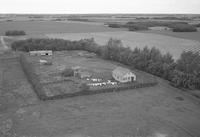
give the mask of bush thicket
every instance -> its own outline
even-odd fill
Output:
[[[69,68],[65,68],[63,72],[60,74],[65,77],[69,77],[74,75],[74,73],[73,69]]]
[[[186,24],[176,24],[172,27],[172,31],[175,32],[196,32],[197,30],[197,28],[195,26]]]
[[[88,83],[81,83],[79,86],[80,91],[88,91],[90,87],[86,84]]]

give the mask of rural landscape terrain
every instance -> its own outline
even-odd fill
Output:
[[[175,15],[159,14],[71,14],[40,14],[36,15],[32,14],[0,14],[0,137],[200,137],[200,19],[200,15],[179,14]],[[121,74],[123,70],[124,77],[120,80]]]

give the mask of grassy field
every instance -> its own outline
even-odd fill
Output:
[[[6,68],[4,84],[4,91],[0,90],[0,110],[0,124],[1,130],[5,128],[2,128],[6,122],[7,126],[6,132],[12,135],[34,137],[32,136],[43,137],[76,137],[84,137],[88,136],[103,137],[108,137],[112,136],[116,137],[123,136],[135,136],[148,137],[146,136],[160,137],[164,136],[177,137],[200,136],[199,127],[200,111],[199,103],[187,96],[185,96],[178,90],[171,87],[164,81],[160,80],[159,85],[155,87],[131,90],[125,92],[115,93],[108,93],[74,98],[47,102],[38,102],[32,89],[28,83],[19,65],[16,60],[7,60],[5,61],[1,59],[0,66],[1,73]],[[72,62],[73,61],[66,62],[66,59],[61,60],[58,57],[55,62],[59,64],[64,62],[70,65],[75,65],[80,64],[79,61],[83,63],[84,65],[94,69],[95,64],[96,69],[105,70],[112,68],[117,64],[97,59],[83,59],[75,58],[76,61]],[[101,63],[100,67],[96,67],[97,62]],[[74,56],[73,51],[69,55]],[[178,101],[177,97],[183,99]],[[65,58],[70,58],[69,56]]]
[[[160,35],[156,34],[144,33],[131,32],[123,31],[118,31],[116,32],[107,32],[87,33],[76,33],[56,34],[49,34],[45,36],[48,36],[50,38],[58,38],[74,40],[78,40],[84,38],[89,38],[93,37],[97,43],[101,45],[105,45],[109,38],[114,38],[122,40],[124,46],[128,46],[132,48],[138,47],[141,48],[146,47],[144,46],[152,47],[154,46],[161,50],[161,52],[165,53],[168,52],[172,54],[175,59],[179,58],[183,50],[189,51],[188,50],[196,51],[200,50],[200,42],[191,40],[183,39],[167,36]]]
[[[148,31],[144,31],[141,33],[148,33],[159,34],[169,36],[180,38],[186,39],[199,41],[200,43],[200,31],[196,32],[180,32],[182,33],[178,32],[165,31],[163,30],[164,31],[149,30]]]
[[[129,90],[122,92],[99,94],[53,101],[42,102],[37,100],[36,96],[22,71],[18,61],[15,59],[6,60],[1,58],[0,63],[0,70],[1,78],[4,71],[4,81],[0,82],[0,136],[15,136],[19,137],[23,136],[30,137],[89,137],[136,137],[134,136],[146,137],[150,136],[155,137],[193,137],[200,136],[200,109],[199,102],[191,96],[185,95],[182,91],[169,86],[166,81],[159,79],[159,85],[155,86],[156,87]],[[97,59],[92,60],[87,60],[75,58],[74,62],[70,61],[67,64],[66,59],[72,60],[69,56],[60,60],[58,57],[55,62],[59,64],[64,62],[68,65],[75,65],[79,64],[78,60],[85,65],[89,65],[90,68],[103,69],[105,70],[116,65],[109,62]],[[74,55],[73,51],[70,56]]]
[[[102,25],[97,25],[89,23],[70,22],[62,22],[44,21],[14,21],[12,22],[0,22],[0,35],[4,35],[6,30],[23,30],[28,34],[37,34],[56,33],[74,33],[93,32],[100,32],[111,31],[115,31],[118,29],[114,29],[106,27]]]

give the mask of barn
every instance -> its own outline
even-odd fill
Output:
[[[112,72],[112,75],[114,79],[118,81],[123,83],[136,81],[136,76],[133,72],[126,68],[120,67],[115,68]]]
[[[39,50],[37,51],[31,51],[29,52],[31,56],[45,56],[45,55],[49,56],[53,55],[52,50]]]

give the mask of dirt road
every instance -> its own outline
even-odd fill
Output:
[[[0,36],[0,54],[4,53],[5,51],[9,50],[9,48],[6,44],[4,40],[4,36]]]

